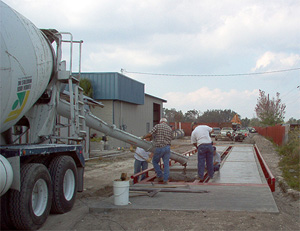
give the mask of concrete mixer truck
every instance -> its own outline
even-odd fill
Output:
[[[13,229],[32,230],[40,228],[46,220],[50,212],[55,213],[64,213],[70,211],[75,203],[76,193],[83,190],[84,161],[83,150],[86,135],[86,125],[107,135],[153,152],[154,148],[152,143],[118,129],[113,125],[108,124],[85,109],[85,102],[82,89],[79,85],[80,72],[81,48],[82,41],[74,41],[72,34],[58,31],[54,29],[38,29],[27,19],[1,1],[0,2],[1,19],[0,24],[1,32],[0,105],[0,173],[1,229]],[[72,67],[73,47],[76,43],[79,47],[79,70],[73,75]],[[171,158],[183,165],[187,163],[187,158],[177,153],[171,152]],[[62,47],[65,43],[69,44],[69,58],[68,62],[62,59]],[[68,135],[63,137],[60,130],[63,125],[68,128]],[[66,125],[60,122],[60,117],[68,119]],[[63,94],[66,88],[68,88],[68,94]]]

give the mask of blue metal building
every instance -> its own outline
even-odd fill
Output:
[[[100,101],[104,104],[104,108],[97,107],[91,108],[92,113],[108,123],[116,125],[118,128],[137,136],[141,136],[149,132],[152,127],[157,124],[162,116],[163,103],[167,102],[166,100],[146,94],[144,91],[144,84],[117,72],[99,72],[85,73],[81,73],[81,79],[86,78],[91,80],[93,88],[93,97],[96,101]],[[110,149],[121,147],[129,147],[129,145],[121,141],[119,141],[113,138],[108,138]],[[93,130],[89,133],[95,133],[99,136],[104,135]]]

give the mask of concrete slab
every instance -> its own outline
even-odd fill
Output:
[[[227,151],[225,150],[229,147],[227,146],[214,146],[216,147],[216,151],[222,153],[225,151]]]
[[[234,151],[238,152],[242,152],[246,151],[244,152],[251,151],[253,150],[253,146],[252,145],[248,146],[250,145],[245,145],[239,144],[241,145],[233,145],[234,147]]]
[[[159,210],[172,210],[195,211],[208,210],[231,211],[243,211],[260,212],[277,213],[279,212],[268,185],[263,185],[254,187],[252,186],[234,186],[203,185],[191,186],[194,189],[209,191],[206,193],[192,193],[160,192],[153,197],[142,196],[138,197],[129,197],[130,205],[118,206],[114,205],[113,196],[107,199],[95,203],[89,207],[90,212],[102,212],[114,209],[141,209],[146,210],[150,209]]]
[[[212,179],[208,182],[219,183],[250,183],[252,184],[265,183],[264,177],[260,170],[259,162],[256,160],[256,156],[252,145],[243,145],[239,144],[239,146],[233,146],[230,152],[222,163],[221,168],[219,172],[215,173],[214,179]],[[176,164],[170,167],[170,173],[184,173],[190,176],[192,175],[195,176],[197,175],[198,165],[197,154],[193,154],[195,155],[190,156],[187,163],[187,166],[185,167],[179,164]],[[229,147],[216,146],[217,150],[222,150],[224,151]]]
[[[263,181],[258,171],[256,163],[250,162],[245,163],[241,162],[238,164],[235,162],[226,162],[222,167],[219,172],[220,173],[215,173],[214,178],[209,181],[209,182],[218,183],[242,183],[261,184],[264,182]]]
[[[214,178],[209,180],[209,183],[203,184],[191,183],[186,185],[191,189],[202,190],[208,192],[196,193],[168,192],[160,192],[153,197],[144,196],[130,197],[130,205],[118,206],[114,205],[114,200],[113,196],[90,206],[90,212],[101,212],[113,209],[141,209],[172,210],[196,211],[207,210],[234,211],[268,212],[269,213],[277,213],[279,212],[270,189],[264,177],[252,145],[236,145],[225,158],[221,165],[220,171],[215,173]],[[186,173],[193,172],[197,173],[197,153],[189,158]],[[170,167],[170,172],[177,172],[183,169],[179,165]],[[138,184],[133,187],[151,187],[151,185]],[[217,150],[225,151],[228,147],[217,147]]]
[[[265,184],[266,182],[261,170],[260,166],[254,151],[253,147],[241,146],[233,147],[233,148],[222,164],[219,172],[215,174],[214,179],[212,179],[208,182],[219,183],[237,183],[246,184],[244,183],[253,184]]]

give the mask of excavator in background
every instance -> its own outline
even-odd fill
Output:
[[[0,8],[1,16],[0,23],[1,31],[0,106],[0,183],[1,217],[1,229],[35,230],[40,228],[46,220],[50,212],[60,214],[70,211],[75,203],[76,193],[83,191],[84,159],[84,148],[87,126],[115,138],[150,151],[155,151],[152,143],[118,129],[114,125],[110,125],[92,114],[85,107],[87,98],[83,97],[83,90],[79,85],[82,41],[74,41],[71,33],[58,31],[54,29],[38,29],[33,23],[0,0]],[[77,44],[79,48],[79,69],[76,76],[72,74],[73,56],[73,48]],[[171,158],[185,166],[188,158],[175,152],[171,152]],[[67,44],[69,48],[69,61],[63,60],[63,44]],[[61,132],[61,128],[67,128],[68,133],[65,137]],[[67,123],[62,123],[61,118],[66,118]],[[64,94],[67,87],[68,93]]]
[[[239,118],[238,114],[235,114],[232,120],[231,121],[233,130],[235,131],[239,128],[241,127],[241,122]]]
[[[234,130],[232,134],[232,138],[235,142],[242,141],[248,136],[248,130],[246,129],[242,129],[241,124],[241,122],[238,115],[236,113],[235,115],[231,121],[232,123],[232,129]]]

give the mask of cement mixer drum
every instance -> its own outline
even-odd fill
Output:
[[[33,25],[30,21],[12,9],[1,1],[0,4],[1,20],[0,18],[1,37],[0,41],[1,45],[0,70],[0,105],[1,109],[0,120],[1,132],[5,131],[18,122],[22,117],[34,104],[39,98],[45,90],[51,77],[54,63],[51,45],[47,41],[40,30]]]

